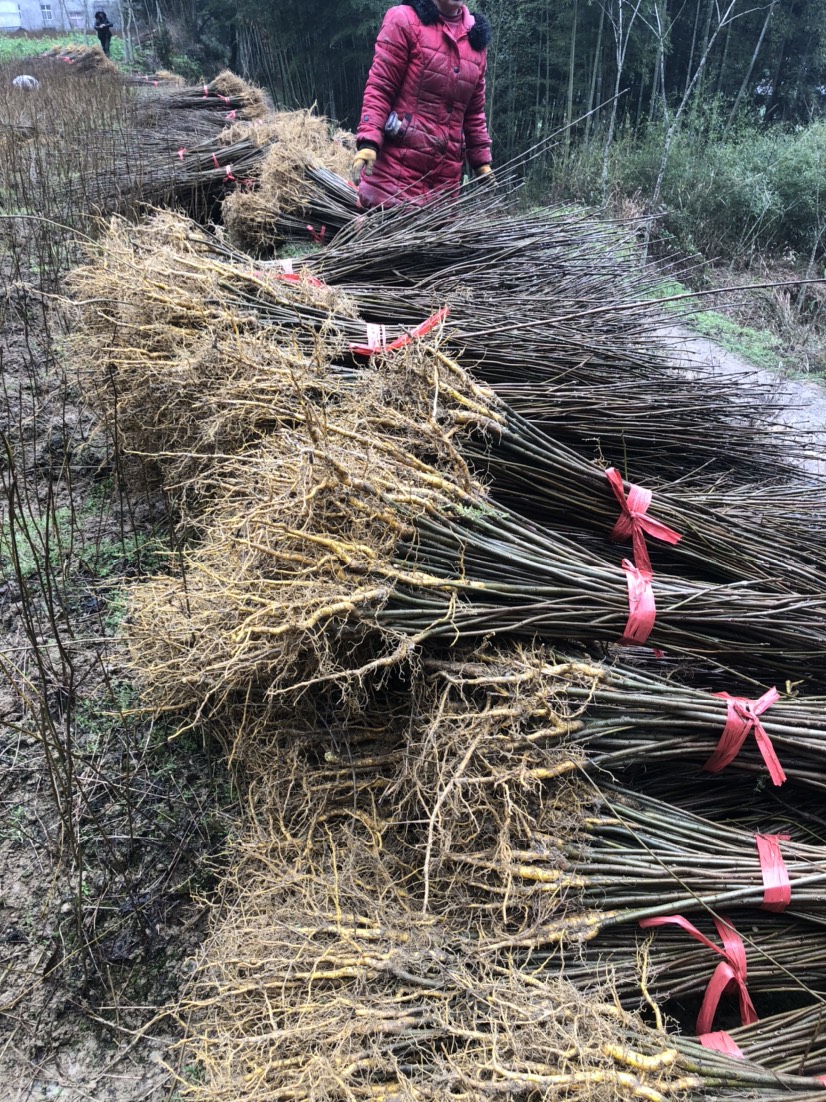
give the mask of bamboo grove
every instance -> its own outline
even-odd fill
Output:
[[[821,0],[803,0],[791,5],[705,2],[679,4],[666,0],[572,0],[554,6],[532,0],[489,0],[479,6],[491,21],[494,34],[489,71],[489,106],[498,161],[502,162],[562,126],[580,119],[573,139],[599,133],[608,143],[618,126],[640,128],[652,121],[668,123],[694,106],[729,127],[740,114],[780,124],[806,123],[819,111],[822,98],[824,8]],[[266,10],[242,2],[231,10],[200,0],[165,0],[158,12],[162,55],[171,39],[214,65],[221,60],[270,88],[280,103],[295,107],[314,101],[327,113],[352,126],[358,115],[362,89],[376,32],[387,5],[383,2],[307,5],[287,2]]]

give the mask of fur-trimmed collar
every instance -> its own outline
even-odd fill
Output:
[[[481,51],[487,47],[491,39],[491,31],[489,22],[485,16],[480,13],[472,13],[474,24],[468,32],[468,42],[475,51]],[[401,0],[404,4],[412,8],[423,25],[433,25],[438,21],[440,14],[435,0]]]

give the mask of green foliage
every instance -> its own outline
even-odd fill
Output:
[[[544,0],[485,0],[479,6],[491,23],[493,38],[488,53],[487,88],[496,159],[502,164],[564,124],[570,107],[573,120],[597,109],[573,135],[574,143],[584,134],[605,134],[614,88],[619,89],[618,118],[639,131],[649,122],[672,117],[688,86],[696,103],[718,100],[725,120],[734,104],[743,117],[802,123],[821,113],[826,99],[819,90],[826,82],[826,0],[794,0],[793,4],[752,5],[746,0],[735,0],[733,9],[703,0],[567,0],[549,4]],[[158,54],[188,76],[187,59],[211,73],[225,63],[270,89],[278,103],[299,107],[315,102],[321,111],[354,127],[378,29],[391,0],[318,0],[313,5],[291,0],[268,5],[248,0],[229,6],[217,0],[160,0],[149,19]],[[704,58],[701,80],[693,81]]]
[[[664,179],[657,225],[659,232],[684,255],[700,254],[709,260],[723,257],[745,264],[756,254],[783,254],[787,260],[807,262],[811,254],[821,253],[826,237],[826,121],[788,131],[745,128],[727,138],[686,127],[673,144]],[[628,127],[620,133],[609,158],[609,188],[615,196],[636,197],[643,211],[654,188],[661,161],[664,135],[661,127],[651,127],[638,139]],[[558,197],[590,203],[600,202],[602,150],[596,140],[577,147],[566,164],[557,162],[543,181]],[[541,181],[533,180],[534,193],[542,187]]]
[[[7,519],[0,526],[0,577],[7,578],[15,577],[19,571],[20,576],[25,579],[34,576],[42,564],[54,569],[59,566],[61,559],[67,555],[71,544],[73,527],[71,510],[61,507],[52,514],[34,517],[27,514],[20,515],[12,521]]]
[[[176,53],[170,57],[169,67],[172,71],[182,76],[189,81],[196,82],[199,80],[202,73],[202,68],[198,61],[186,54]]]
[[[41,570],[60,571],[68,578],[78,573],[102,581],[122,573],[126,567],[134,566],[145,573],[162,569],[168,552],[165,542],[153,536],[141,534],[122,541],[117,535],[97,533],[85,535],[69,508],[59,508],[52,512],[37,516],[22,513],[11,522],[7,518],[0,526],[0,577],[8,579],[19,575],[24,579],[32,578]],[[87,507],[80,516],[90,515]]]
[[[82,45],[97,46],[97,37],[92,34],[85,34],[81,31],[71,31],[57,34],[32,37],[0,35],[0,63],[34,57],[56,46]],[[117,63],[124,63],[123,39],[116,34],[111,40],[111,60]]]
[[[173,63],[173,44],[171,35],[168,26],[163,24],[156,29],[153,41],[153,48],[161,67],[166,68],[171,68]]]

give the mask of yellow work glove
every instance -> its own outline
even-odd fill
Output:
[[[374,164],[377,157],[376,151],[370,147],[365,147],[358,151],[354,159],[351,170],[351,177],[354,183],[358,186],[363,171],[368,176],[372,174]]]
[[[489,176],[492,181],[493,178],[491,164],[483,164],[474,168],[473,170],[475,178],[481,179]]]

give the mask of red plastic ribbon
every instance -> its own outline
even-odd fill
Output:
[[[209,96],[209,89],[208,85],[205,84],[203,87],[203,98],[208,98]]]
[[[216,153],[214,151],[211,156],[212,156],[212,160],[215,168],[220,170],[222,166],[220,164]]]
[[[232,172],[232,166],[226,166],[225,171],[226,178],[232,181],[236,180]]]
[[[231,101],[229,97],[217,93],[217,98],[219,98],[225,105],[229,105]]]
[[[320,288],[326,287],[324,282],[304,272],[300,273],[293,272],[292,260],[286,259],[276,262],[283,266],[281,271],[268,271],[254,268],[252,274],[257,278],[267,280],[273,280],[295,284],[304,284]]]
[[[765,834],[754,834],[757,847],[764,887],[764,895],[762,909],[778,913],[784,911],[791,902],[791,887],[787,869],[779,847],[779,841],[789,841],[789,835]]]
[[[273,273],[273,278],[279,281],[297,284],[304,284],[320,288],[326,286],[323,282],[311,276],[290,272],[281,272],[279,273]]]
[[[426,335],[445,320],[449,314],[449,307],[443,307],[428,318],[409,333],[395,340],[390,346],[391,350],[402,347],[415,339]]]
[[[177,155],[179,160],[183,161],[185,156],[189,151],[184,147],[180,147],[177,151]]]
[[[225,119],[229,121],[234,121],[237,116],[237,109],[233,109],[225,114]]]
[[[774,785],[779,786],[785,782],[786,776],[769,738],[758,717],[780,698],[778,691],[773,687],[756,700],[731,696],[727,693],[716,693],[716,697],[727,700],[727,717],[725,727],[715,750],[703,766],[704,770],[715,773],[719,772],[734,761],[750,731],[754,732],[756,742]]]
[[[630,484],[627,498],[624,490],[622,477],[616,469],[612,467],[606,470],[605,474],[621,508],[621,513],[611,533],[611,538],[618,541],[631,537],[635,564],[642,571],[653,572],[645,540],[646,533],[654,538],[672,545],[678,543],[682,537],[669,527],[647,515],[652,499],[652,492],[638,485]]]
[[[387,339],[386,326],[372,323],[366,323],[366,338],[364,344],[353,343],[349,345],[350,351],[358,355],[370,356],[379,351],[394,351],[406,346],[414,340],[426,335],[443,322],[449,313],[449,307],[443,307],[413,329],[396,338],[388,344]]]
[[[319,231],[316,231],[311,224],[307,224],[306,227],[314,243],[321,245],[323,244],[326,233],[326,225],[322,225]]]
[[[716,1031],[699,1035],[697,1039],[701,1045],[707,1049],[721,1053],[737,1059],[745,1059],[745,1055],[726,1031]]]
[[[716,945],[681,915],[640,920],[640,927],[647,928],[671,924],[680,926],[694,939],[711,949],[723,958],[717,966],[707,986],[696,1024],[697,1035],[710,1034],[720,998],[727,989],[734,986],[738,993],[741,1021],[743,1025],[753,1024],[759,1020],[746,987],[747,967],[745,948],[741,938],[732,925],[721,917],[713,916],[714,924],[723,943],[722,949]]]
[[[622,568],[626,572],[629,606],[629,617],[623,633],[619,641],[621,645],[641,645],[645,644],[655,624],[656,608],[652,584],[652,574],[648,571],[642,571],[625,558],[622,563]]]

